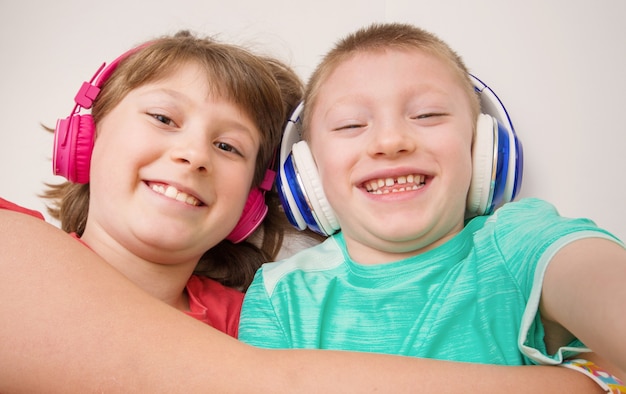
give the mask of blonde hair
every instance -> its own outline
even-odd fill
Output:
[[[287,66],[276,59],[256,55],[239,46],[217,42],[213,39],[196,37],[186,30],[173,35],[161,37],[141,46],[122,60],[110,76],[104,83],[91,111],[96,126],[130,91],[166,76],[185,63],[194,62],[203,68],[213,93],[236,104],[250,117],[260,130],[261,140],[256,162],[253,186],[258,186],[262,181],[278,146],[288,114],[302,98],[303,84],[296,74]],[[263,262],[274,259],[282,243],[286,220],[279,209],[279,201],[274,190],[265,194],[269,212],[263,224],[263,239],[260,248],[246,241],[236,245],[225,240],[204,254],[197,266],[196,273],[211,277],[226,285],[246,289],[258,268]],[[42,196],[50,200],[48,210],[51,216],[61,221],[61,228],[67,232],[75,232],[80,236],[84,231],[88,213],[89,197],[89,185],[66,182],[58,185],[49,184]]]
[[[358,30],[342,39],[327,53],[310,77],[304,97],[305,107],[303,114],[303,128],[305,133],[309,126],[311,110],[315,105],[321,87],[335,69],[346,60],[359,53],[382,51],[389,49],[406,50],[419,50],[434,55],[450,65],[451,71],[455,73],[469,97],[473,119],[477,118],[480,111],[480,102],[469,76],[468,70],[460,56],[455,52],[443,41],[433,34],[410,24],[393,23],[374,24]]]

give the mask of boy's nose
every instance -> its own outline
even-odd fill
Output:
[[[376,156],[393,156],[413,151],[415,148],[415,141],[408,126],[399,120],[392,122],[387,122],[378,125],[371,130],[372,136],[368,149],[370,154]]]

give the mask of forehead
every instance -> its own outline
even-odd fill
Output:
[[[317,101],[339,96],[361,92],[370,94],[378,90],[382,91],[394,88],[398,90],[412,89],[418,86],[444,90],[457,89],[464,89],[464,77],[454,66],[451,61],[439,55],[420,49],[390,49],[386,48],[359,52],[343,59],[336,64],[319,86]]]
[[[153,84],[179,82],[185,82],[189,83],[189,87],[206,90],[207,94],[216,97],[227,99],[230,94],[227,88],[214,74],[211,69],[200,62],[192,60],[178,61],[180,62],[171,63],[154,74],[147,82]]]

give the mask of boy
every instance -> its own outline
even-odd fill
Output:
[[[303,140],[294,146],[285,169],[293,163],[295,179],[312,189],[305,201],[314,208],[309,212],[326,234],[336,232],[327,241],[280,263],[267,264],[259,271],[245,298],[240,325],[240,339],[251,344],[275,348],[317,348],[368,351],[461,361],[510,365],[560,364],[571,355],[592,350],[616,366],[618,376],[626,370],[626,345],[622,338],[626,323],[623,306],[626,295],[626,252],[621,242],[589,221],[561,218],[551,205],[533,198],[505,205],[490,216],[482,201],[481,173],[484,123],[491,121],[483,115],[465,64],[447,45],[433,35],[409,25],[389,24],[365,28],[345,38],[327,55],[312,76],[304,99]],[[587,283],[593,283],[593,291],[581,292]],[[286,203],[288,214],[294,216],[292,207]]]

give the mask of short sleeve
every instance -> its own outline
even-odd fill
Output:
[[[263,277],[263,268],[258,270],[252,283],[248,289],[244,298],[240,320],[239,331],[239,340],[254,346],[266,348],[289,348],[290,345],[276,315],[268,293],[266,290]]]

